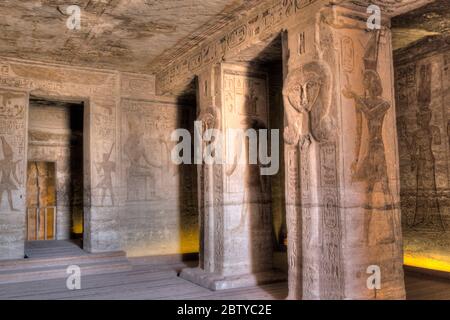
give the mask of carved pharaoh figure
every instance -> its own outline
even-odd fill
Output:
[[[112,182],[112,175],[116,169],[116,165],[114,161],[110,161],[111,155],[114,147],[114,143],[113,143],[109,152],[103,154],[103,161],[97,164],[97,171],[104,171],[100,182],[98,183],[97,188],[102,189],[102,194],[101,203],[103,206],[107,191],[109,191],[111,203],[114,207],[114,196]]]
[[[383,131],[383,125],[386,114],[390,107],[390,103],[382,98],[382,90],[381,80],[377,72],[372,70],[365,70],[363,78],[363,83],[368,95],[359,95],[353,91],[349,85],[343,91],[344,96],[355,101],[355,106],[364,116],[367,122],[368,131],[367,144],[367,150],[361,160],[358,155],[353,165],[353,179],[356,181],[367,181],[368,185],[368,192],[372,192],[376,183],[381,183],[383,190],[386,195],[390,195],[385,154],[385,148],[382,135]]]
[[[393,196],[390,189],[388,176],[384,142],[383,139],[383,126],[386,115],[391,106],[390,103],[382,98],[382,94],[383,90],[380,77],[377,71],[368,69],[364,71],[363,78],[363,84],[366,92],[363,96],[354,92],[349,85],[343,91],[344,96],[355,101],[355,107],[365,118],[368,131],[367,137],[360,140],[359,147],[356,158],[352,166],[352,175],[353,181],[363,181],[367,183],[368,209],[374,209],[374,189],[376,184],[381,184],[384,197],[384,204],[383,208],[392,208],[394,204]],[[378,239],[377,243],[389,243],[394,241],[394,216],[387,212],[384,216],[386,225],[390,230],[389,235],[382,239]],[[374,216],[372,213],[366,221],[366,240],[368,244],[372,233],[370,229]]]

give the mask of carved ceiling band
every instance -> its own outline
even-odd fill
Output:
[[[270,35],[282,30],[282,27],[292,20],[300,18],[297,13],[302,13],[305,8],[319,2],[328,3],[328,1],[320,0],[289,0],[287,1],[267,1],[243,22],[227,28],[225,32],[214,37],[213,41],[205,43],[200,43],[186,53],[175,58],[173,64],[157,73],[157,90],[159,94],[167,93],[174,89],[186,85],[195,74],[209,65],[223,61],[224,57],[235,52],[237,53],[245,47],[252,43],[266,39]]]

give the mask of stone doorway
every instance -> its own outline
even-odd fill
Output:
[[[83,103],[78,103],[43,99],[31,96],[29,105],[28,128],[28,158],[26,195],[27,203],[27,241],[46,240],[72,240],[82,248],[83,231],[84,233],[83,168],[83,150],[84,112]],[[26,243],[26,247],[30,247],[30,243]]]

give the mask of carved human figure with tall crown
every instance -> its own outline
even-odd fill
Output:
[[[365,224],[365,233],[367,244],[373,235],[377,243],[392,243],[395,239],[394,230],[395,230],[393,213],[391,212],[394,206],[394,200],[390,189],[386,158],[385,146],[383,138],[383,127],[386,116],[391,106],[390,102],[383,98],[383,88],[381,78],[377,70],[378,56],[378,50],[380,35],[379,30],[372,33],[366,48],[366,53],[364,57],[363,83],[364,93],[360,94],[356,93],[349,84],[341,91],[345,98],[354,100],[355,104],[357,125],[356,156],[352,166],[352,180],[355,182],[365,182],[367,186],[366,192],[367,198],[366,207],[370,212]],[[372,209],[388,210],[383,217],[387,230],[391,230],[381,240],[371,231],[372,220],[375,219]],[[381,186],[383,192],[384,200],[383,205],[376,208],[375,203],[375,194],[374,189],[377,184]],[[362,127],[365,123],[366,130]]]

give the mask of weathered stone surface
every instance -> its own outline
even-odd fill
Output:
[[[447,37],[436,36],[427,38],[420,42],[395,52],[396,89],[398,110],[397,119],[399,142],[401,182],[402,217],[404,231],[405,253],[405,259],[407,263],[420,266],[425,263],[440,261],[448,265],[450,261],[450,175],[449,158],[450,154],[449,127],[450,112],[448,106],[450,82],[450,44]]]
[[[156,1],[103,0],[99,1],[81,0],[68,3],[56,0],[40,0],[29,2],[25,1],[5,0],[0,3],[0,10],[2,18],[0,33],[0,50],[2,54],[10,57],[50,62],[68,63],[74,65],[115,69],[128,72],[149,73],[155,66],[154,60],[167,50],[175,46],[181,40],[192,41],[199,38],[198,31],[199,27],[208,23],[213,27],[217,23],[225,23],[237,18],[241,12],[254,6],[259,0],[212,0],[206,1],[196,0],[186,3],[174,0]],[[70,16],[66,11],[68,5],[78,5],[81,10],[81,29],[71,31],[65,26]],[[158,59],[163,65],[168,62],[164,59]]]
[[[429,0],[373,1],[383,9],[381,30],[367,31],[367,1],[290,0],[190,2],[189,13],[180,13],[187,5],[172,6],[173,1],[135,3],[120,0],[107,2],[79,1],[86,19],[80,32],[64,32],[65,8],[56,1],[18,2],[4,1],[0,6],[7,13],[0,31],[0,141],[0,259],[22,258],[25,232],[27,160],[54,161],[57,167],[58,238],[66,238],[70,230],[70,214],[64,208],[64,178],[58,177],[66,169],[70,146],[64,115],[49,106],[30,109],[30,96],[45,100],[84,103],[83,152],[76,151],[82,172],[77,174],[83,191],[77,204],[84,217],[84,249],[90,252],[125,250],[129,256],[157,255],[200,251],[199,267],[182,271],[181,277],[215,290],[266,283],[282,279],[287,275],[274,271],[274,249],[286,243],[289,299],[404,299],[402,225],[403,221],[407,254],[448,251],[448,226],[450,116],[445,102],[448,98],[448,37],[424,39],[420,48],[407,48],[397,53],[397,113],[394,94],[391,18],[426,4]],[[248,149],[239,144],[239,136],[223,136],[225,164],[174,165],[170,158],[175,143],[170,137],[173,129],[182,128],[194,133],[194,119],[200,121],[202,135],[208,129],[260,129],[278,127],[283,121],[283,172],[272,178],[260,175],[261,163],[242,164],[237,161],[240,155],[249,159]],[[374,290],[367,285],[368,271],[373,267],[381,269],[381,288]],[[272,115],[272,109],[283,107],[285,121]],[[65,62],[71,66],[24,60],[19,58]],[[266,67],[267,60],[278,60],[278,70]],[[30,189],[40,175],[30,170]],[[214,141],[202,141],[204,148],[216,146]],[[196,88],[197,115],[192,95]],[[152,69],[155,75],[142,75]],[[178,93],[171,98],[161,94]],[[36,22],[45,18],[45,26]]]
[[[404,298],[404,290],[402,264],[402,248],[399,204],[395,130],[395,115],[392,91],[386,90],[392,83],[391,51],[389,30],[384,28],[379,32],[367,33],[363,20],[356,17],[366,14],[334,6],[323,10],[309,21],[304,21],[296,28],[288,29],[287,46],[289,53],[284,91],[286,116],[285,141],[287,219],[288,223],[288,249],[290,273],[290,297],[295,298],[318,299]],[[387,284],[375,293],[366,287],[366,277],[361,277],[371,265],[379,266]]]
[[[84,153],[76,155],[83,164],[83,198],[81,202],[84,209],[84,249],[91,252],[112,251],[125,247],[130,255],[165,254],[196,251],[196,220],[191,193],[181,192],[177,195],[171,188],[182,188],[192,190],[192,171],[187,168],[164,170],[166,176],[148,177],[144,185],[139,184],[141,177],[137,175],[138,181],[127,180],[126,172],[130,167],[130,156],[133,162],[142,161],[140,153],[143,147],[145,153],[158,152],[157,157],[165,157],[164,165],[166,169],[170,149],[155,151],[152,140],[156,138],[161,147],[170,141],[170,133],[181,124],[189,124],[189,112],[182,112],[187,108],[178,108],[176,99],[155,97],[154,77],[90,69],[85,69],[13,60],[1,58],[0,90],[3,108],[0,116],[3,126],[1,133],[3,140],[3,167],[4,186],[1,213],[2,236],[0,259],[22,258],[25,232],[25,185],[27,156],[36,160],[55,161],[59,169],[65,171],[64,161],[67,157],[67,138],[58,126],[58,121],[64,121],[56,110],[44,111],[52,116],[42,118],[42,113],[32,111],[30,121],[34,123],[28,126],[28,93],[43,99],[84,102]],[[63,210],[64,202],[63,189],[57,190],[58,216],[58,238],[67,238],[71,224],[67,211]],[[133,138],[128,136],[130,124],[133,131],[145,128],[146,135],[138,137],[145,140],[145,145],[133,145]],[[138,225],[137,230],[118,227]],[[152,215],[161,221],[158,225],[151,219]],[[134,113],[133,120],[128,124],[128,115]],[[149,200],[160,204],[149,206]],[[168,239],[171,244],[159,245]],[[134,217],[129,220],[128,209]],[[155,209],[148,211],[141,211],[149,207]],[[167,206],[167,196],[172,198]],[[166,212],[171,218],[166,221]],[[160,130],[160,125],[164,125],[164,131]],[[39,126],[46,128],[43,133]],[[11,193],[11,206],[8,198]],[[28,131],[29,139],[25,139]]]
[[[406,47],[412,43],[430,35],[441,35],[445,36],[450,34],[450,0],[437,0],[424,6],[396,17],[392,21],[393,45],[394,50]]]
[[[200,111],[199,119],[204,122],[204,128],[219,128],[223,134],[224,145],[223,155],[226,160],[227,165],[216,164],[199,166],[199,174],[200,214],[202,239],[201,252],[201,262],[199,268],[193,270],[189,269],[182,272],[181,277],[215,290],[232,288],[283,279],[284,275],[273,271],[273,251],[272,216],[270,202],[271,189],[269,177],[260,175],[261,164],[249,164],[249,145],[242,145],[246,140],[236,132],[237,136],[227,133],[227,129],[242,129],[241,134],[248,129],[258,130],[268,128],[269,105],[268,100],[268,79],[267,74],[248,67],[221,63],[199,77],[200,88],[207,88],[199,91]]]
[[[172,103],[152,101],[141,101],[130,99],[122,99],[121,106],[122,121],[121,126],[122,156],[122,165],[121,174],[126,192],[125,196],[125,208],[120,214],[123,247],[129,255],[134,256],[156,255],[198,252],[198,228],[197,203],[194,197],[195,181],[195,167],[191,165],[176,166],[170,158],[171,152],[175,145],[170,139],[172,131],[178,128],[190,129],[193,125],[194,115],[190,108],[186,106],[178,106]]]

